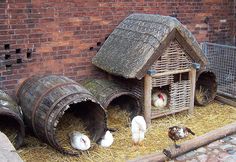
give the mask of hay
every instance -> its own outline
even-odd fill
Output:
[[[90,162],[94,161],[97,162],[104,161],[102,162],[111,161],[123,161],[137,157],[142,155],[149,154],[153,152],[160,151],[173,143],[168,139],[167,133],[168,127],[175,125],[184,125],[189,127],[195,132],[197,136],[204,134],[210,131],[223,126],[232,122],[236,120],[236,109],[232,107],[227,105],[222,105],[214,102],[205,107],[196,107],[192,116],[187,115],[187,113],[183,112],[176,115],[168,116],[164,118],[153,120],[151,125],[148,129],[143,146],[138,146],[136,147],[132,146],[131,135],[129,125],[128,113],[119,109],[115,107],[108,109],[108,114],[109,116],[108,121],[109,127],[118,129],[114,134],[114,141],[113,145],[109,148],[105,149],[98,146],[97,145],[91,150],[83,152],[80,157],[75,157],[61,154],[54,149],[47,145],[40,142],[35,138],[30,136],[26,137],[26,143],[31,144],[26,147],[18,151],[23,160],[33,162],[48,161],[63,162],[67,161],[74,162],[81,161],[86,162]],[[190,136],[189,138],[194,138]]]
[[[59,123],[57,127],[56,135],[56,139],[62,148],[68,151],[76,153],[77,151],[77,153],[81,152],[71,147],[70,143],[69,134],[73,131],[78,131],[86,135],[91,139],[91,138],[88,131],[86,131],[86,127],[84,122],[79,118],[75,116],[72,112],[68,112],[66,111],[65,113],[59,121]],[[91,143],[92,147],[94,144],[95,143]]]
[[[198,88],[197,88],[195,93],[197,94],[195,95],[196,97],[197,102],[202,104],[206,102],[208,100],[208,96],[210,95],[208,91],[209,91],[209,90],[201,86]]]

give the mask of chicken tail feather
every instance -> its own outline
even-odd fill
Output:
[[[186,130],[193,135],[195,135],[195,134],[191,129],[186,127]]]

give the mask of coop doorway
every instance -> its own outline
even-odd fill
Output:
[[[164,112],[169,110],[170,96],[170,85],[164,85],[166,86],[158,87],[153,87],[152,90],[152,114],[157,113],[159,113]]]

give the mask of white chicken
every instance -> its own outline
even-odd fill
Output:
[[[157,108],[164,108],[167,104],[167,95],[164,93],[160,91],[157,91],[153,93],[152,96],[152,105],[156,107]]]
[[[147,128],[145,120],[143,116],[135,116],[132,120],[131,125],[132,139],[134,144],[137,145],[135,144],[140,144],[140,142],[144,140],[145,133]]]
[[[80,150],[84,151],[89,149],[91,145],[90,139],[88,138],[89,137],[77,131],[74,131],[69,134],[71,145],[74,148],[78,150]]]
[[[107,130],[105,134],[101,139],[99,143],[102,147],[110,147],[112,144],[114,140],[113,136],[109,130]]]

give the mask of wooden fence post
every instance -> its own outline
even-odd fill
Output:
[[[150,75],[146,74],[144,78],[144,116],[148,127],[151,123],[151,101],[152,85],[152,77]]]
[[[189,78],[191,82],[191,86],[190,101],[190,106],[189,113],[191,114],[193,113],[194,103],[195,94],[196,80],[196,69],[192,67],[190,72],[189,73]]]

